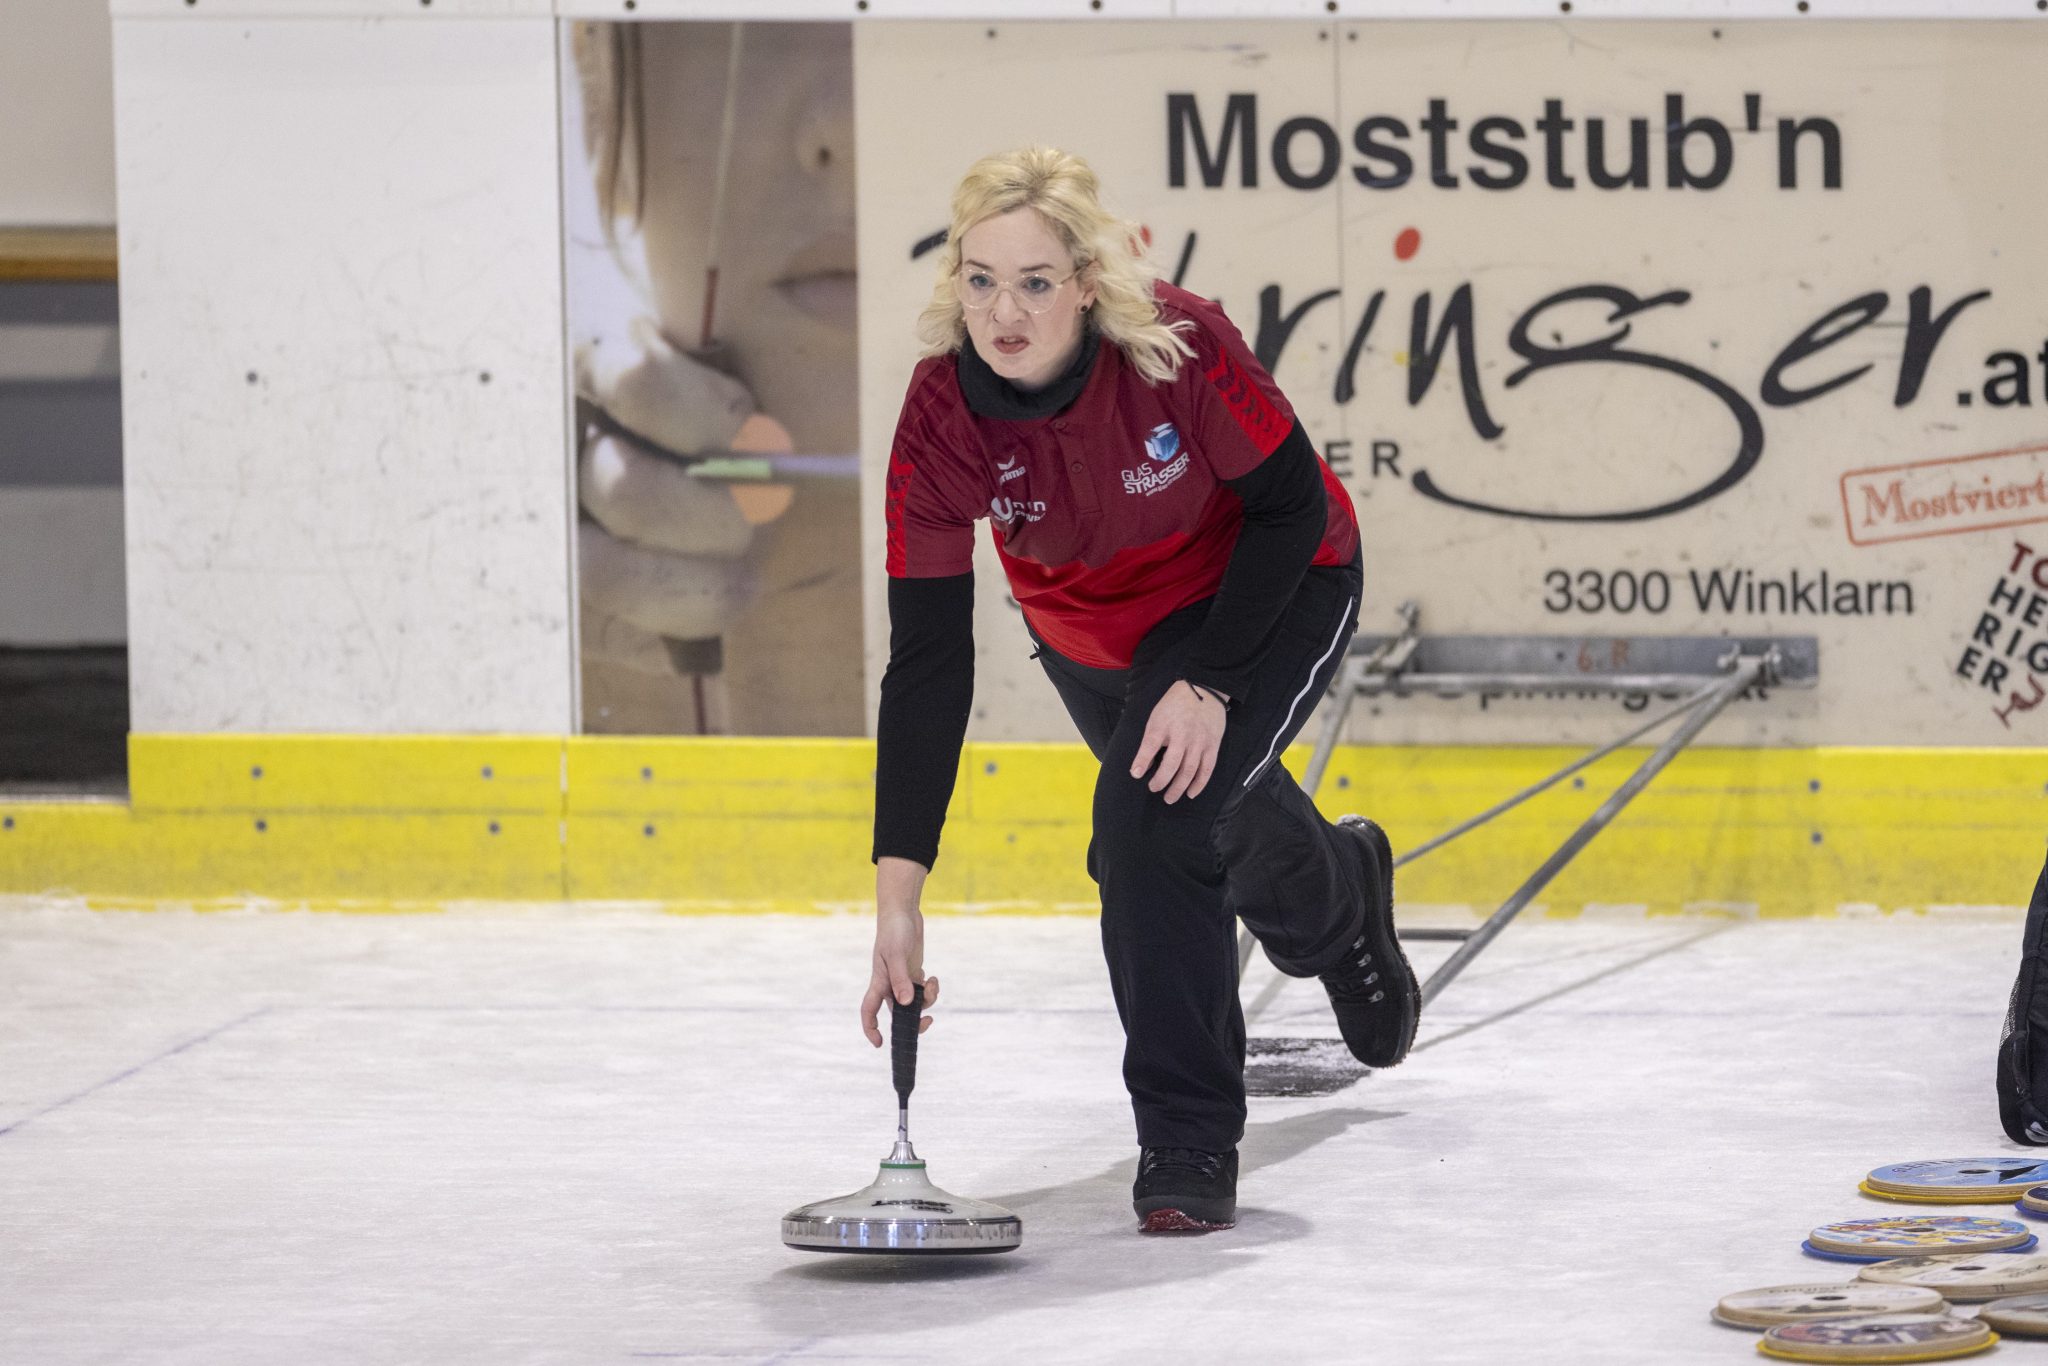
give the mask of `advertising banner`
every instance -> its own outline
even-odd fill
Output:
[[[2032,131],[2048,119],[2048,30],[2020,24],[870,24],[854,35],[858,125],[863,501],[875,509],[953,183],[977,156],[1031,142],[1086,156],[1115,209],[1140,226],[1165,276],[1223,304],[1355,498],[1366,544],[1363,634],[1393,632],[1399,603],[1415,601],[1426,633],[1552,633],[1616,651],[1632,636],[1815,636],[1820,687],[1744,700],[1713,727],[1716,743],[2006,745],[2048,740],[2048,537],[2048,255],[2036,247],[2048,186],[2025,170]],[[1467,699],[1388,702],[1355,709],[1354,740],[1553,741],[1613,734],[1615,701]],[[978,738],[1071,739],[985,543],[977,570]],[[869,689],[885,659],[879,518],[865,515]]]

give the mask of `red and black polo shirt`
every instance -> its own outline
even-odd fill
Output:
[[[1091,329],[1067,374],[1029,394],[1007,384],[964,342],[960,352],[920,362],[912,379],[893,445],[886,496],[891,643],[878,723],[876,857],[899,855],[932,867],[973,702],[973,523],[987,517],[1013,595],[1039,639],[1065,657],[1093,668],[1124,669],[1146,633],[1176,610],[1211,599],[1182,676],[1230,697],[1241,698],[1308,566],[1349,564],[1360,545],[1349,496],[1308,441],[1285,398],[1219,307],[1164,282],[1156,287],[1160,310],[1195,351],[1171,380],[1152,386]]]
[[[987,518],[1014,597],[1038,637],[1075,662],[1102,668],[1128,667],[1138,640],[1173,611],[1216,594],[1244,519],[1242,499],[1223,485],[1256,470],[1296,427],[1292,407],[1220,308],[1205,299],[1163,282],[1156,287],[1164,321],[1192,323],[1180,333],[1196,353],[1168,383],[1149,385],[1114,344],[1099,345],[1083,391],[1071,406],[1051,416],[1021,420],[985,417],[973,412],[962,392],[959,354],[926,358],[913,374],[893,445],[887,484],[887,572],[893,578],[933,578],[969,572],[974,522]],[[1313,564],[1347,564],[1359,546],[1350,497],[1318,455],[1328,508]]]

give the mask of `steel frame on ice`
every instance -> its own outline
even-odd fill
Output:
[[[1402,932],[1404,940],[1456,940],[1460,946],[1422,984],[1422,1000],[1428,1004],[1728,705],[1750,689],[1813,688],[1818,676],[1818,646],[1815,637],[1597,637],[1522,635],[1427,636],[1420,632],[1418,606],[1404,602],[1398,635],[1355,638],[1325,698],[1320,732],[1301,785],[1312,796],[1319,787],[1353,704],[1358,696],[1566,696],[1607,695],[1624,699],[1681,698],[1678,703],[1539,781],[1396,858],[1398,868],[1487,823],[1606,756],[1676,719],[1677,727],[1480,926],[1472,929],[1419,928]],[[1251,935],[1240,935],[1240,972],[1250,956]]]

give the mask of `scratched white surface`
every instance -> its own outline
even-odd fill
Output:
[[[1515,925],[1441,998],[1409,1063],[1324,1096],[1254,1101],[1237,1230],[1197,1240],[1145,1240],[1131,1230],[1131,1125],[1116,1066],[1121,1041],[1088,919],[944,919],[930,923],[929,961],[946,985],[913,1100],[913,1133],[941,1186],[1011,1205],[1026,1221],[1022,1251],[970,1263],[835,1259],[783,1249],[775,1220],[789,1206],[864,1185],[893,1132],[887,1065],[852,1030],[870,932],[863,919],[671,918],[589,908],[393,917],[252,913],[93,914],[50,902],[0,902],[0,1282],[0,1361],[200,1363],[1070,1362],[1734,1362],[1753,1358],[1753,1338],[1706,1320],[1723,1293],[1851,1273],[1796,1252],[1811,1226],[1888,1211],[1854,1192],[1860,1174],[1885,1161],[2006,1152],[1990,1090],[1992,1056],[2018,942],[2018,917],[1788,922],[1586,920]],[[1274,980],[1260,963],[1245,982],[1257,1036],[1331,1036],[1318,987]],[[2012,1342],[2000,1359],[2048,1361],[2048,1347]]]
[[[554,22],[541,17],[441,24],[310,18],[240,22],[116,21],[127,536],[135,729],[143,731],[564,731],[574,728]]]
[[[486,20],[515,17],[546,17],[554,12],[554,0],[440,0],[436,3],[419,0],[208,0],[198,14],[187,0],[109,0],[116,17],[146,17],[181,20],[188,23],[224,17],[235,19],[315,18],[434,19]]]

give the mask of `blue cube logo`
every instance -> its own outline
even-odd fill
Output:
[[[1162,423],[1153,428],[1146,440],[1146,450],[1149,457],[1160,464],[1169,464],[1179,454],[1180,436],[1171,423]]]

